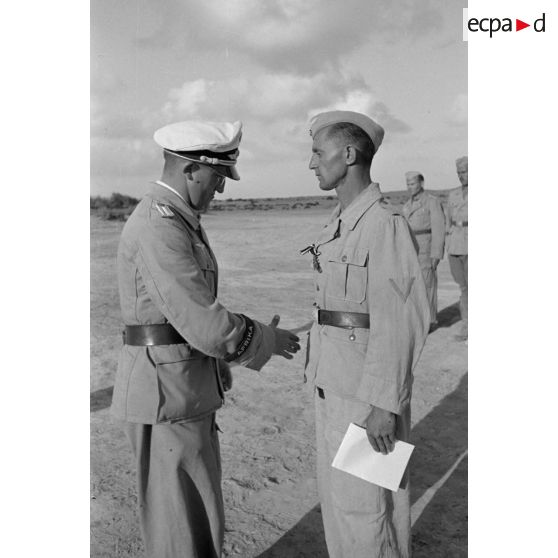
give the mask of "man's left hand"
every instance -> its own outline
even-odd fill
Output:
[[[219,368],[219,372],[224,391],[228,391],[232,388],[233,380],[232,372],[228,363],[221,359],[220,359],[218,364]]]
[[[375,451],[380,452],[385,455],[393,451],[396,439],[395,435],[396,431],[396,414],[377,407],[373,407],[371,412],[364,423],[369,441]]]

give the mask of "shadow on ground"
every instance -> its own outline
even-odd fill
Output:
[[[459,302],[458,302],[446,307],[440,311],[437,315],[437,319],[438,323],[436,329],[450,327],[461,319],[459,306]]]
[[[97,390],[91,393],[90,394],[90,412],[94,412],[102,410],[109,407],[111,403],[113,391],[113,386],[111,386],[106,388]]]
[[[328,558],[327,549],[324,534],[320,507],[318,504],[304,516],[295,526],[279,539],[268,549],[256,557],[258,558]]]
[[[465,373],[456,389],[448,395],[412,429],[411,441],[416,447],[411,459],[411,500],[414,505],[422,498],[421,506],[427,503],[413,526],[413,558],[454,558],[467,556],[467,458],[462,460],[442,486],[428,499],[428,490],[448,473],[467,449],[467,375]]]
[[[435,492],[430,489],[448,473],[467,449],[467,375],[464,375],[455,391],[447,396],[423,419],[412,429],[411,442],[416,445],[411,462],[411,503],[423,509],[413,527],[413,558],[458,558],[467,556],[467,459],[462,459],[446,480]],[[257,558],[328,558],[319,504],[309,512],[290,530]]]

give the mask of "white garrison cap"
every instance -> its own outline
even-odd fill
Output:
[[[362,129],[370,138],[374,146],[374,153],[377,152],[383,140],[384,134],[384,128],[364,114],[351,111],[330,111],[315,115],[310,121],[310,134],[313,138],[317,132],[326,127],[338,123],[350,123],[355,125]]]
[[[468,156],[464,156],[459,158],[456,160],[456,166],[457,170],[468,170]]]
[[[213,166],[217,172],[235,180],[240,178],[235,167],[238,154],[238,149],[242,134],[242,123],[238,121],[232,123],[228,122],[186,121],[171,124],[157,130],[154,134],[154,141],[165,150],[187,160]]]
[[[417,171],[409,171],[405,173],[406,180],[411,180],[415,178],[423,179],[423,174]]]

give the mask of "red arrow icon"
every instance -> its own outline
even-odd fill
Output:
[[[522,20],[516,19],[516,31],[519,31],[528,27],[530,27],[530,24],[523,22]]]

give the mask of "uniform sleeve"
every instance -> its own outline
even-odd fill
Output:
[[[440,260],[443,258],[444,252],[446,221],[445,215],[441,204],[438,199],[432,198],[430,201],[430,217],[432,234],[431,232],[431,258],[436,258]]]
[[[205,354],[218,358],[222,358],[234,352],[244,337],[246,324],[243,317],[230,312],[220,304],[206,283],[202,269],[194,256],[191,241],[184,229],[173,219],[165,219],[152,215],[138,237],[137,265],[151,299],[175,329],[195,348]],[[257,369],[261,368],[271,356],[268,327],[255,321],[254,335],[250,344],[238,361],[245,366]]]
[[[357,394],[358,399],[400,415],[410,402],[413,370],[418,360],[425,342],[430,321],[430,311],[426,289],[409,228],[403,217],[394,214],[379,226],[369,252],[368,296],[370,316],[370,336],[364,365],[365,369]]]

